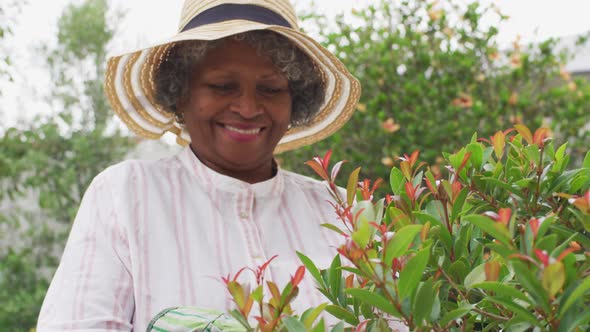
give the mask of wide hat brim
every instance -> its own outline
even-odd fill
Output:
[[[333,134],[347,122],[355,110],[361,91],[360,84],[337,58],[312,38],[297,30],[281,26],[264,24],[246,20],[231,20],[202,26],[179,33],[170,39],[147,48],[109,58],[107,65],[105,84],[106,94],[115,112],[134,133],[145,138],[158,139],[167,132],[177,135],[177,142],[183,146],[191,142],[188,133],[175,119],[173,114],[164,110],[155,100],[154,95],[155,88],[154,79],[155,71],[165,58],[170,48],[177,42],[189,40],[214,40],[253,30],[271,30],[288,38],[312,59],[320,70],[326,86],[325,100],[319,111],[307,125],[293,127],[288,130],[275,149],[275,154],[295,149],[321,140]]]

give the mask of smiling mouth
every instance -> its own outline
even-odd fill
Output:
[[[261,132],[263,128],[243,129],[235,127],[228,125],[224,125],[224,128],[232,132],[233,132],[246,135],[255,135]]]

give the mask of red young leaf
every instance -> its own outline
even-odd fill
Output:
[[[416,188],[413,187],[412,183],[408,182],[406,182],[405,185],[405,191],[408,197],[412,202],[416,200],[415,199]]]
[[[296,288],[303,278],[305,273],[305,266],[299,266],[295,274],[291,279],[291,283],[295,289]]]
[[[540,221],[536,218],[532,218],[529,222],[529,224],[533,233],[534,237],[535,238],[536,238],[540,224]]]
[[[545,139],[548,138],[550,134],[550,130],[547,128],[540,128],[535,131],[535,132],[533,136],[533,143],[540,147],[544,147]]]
[[[362,322],[356,327],[355,332],[358,332],[367,331],[366,327],[370,320],[365,320]]]
[[[316,160],[316,158],[313,158],[315,159],[305,162],[305,164],[312,168],[322,179],[329,182],[330,179],[327,173],[324,169],[320,161]]]
[[[354,283],[354,275],[352,274],[348,276],[347,276],[345,280],[345,288],[353,288],[354,286],[353,281]]]
[[[329,150],[325,153],[323,160],[322,158],[322,166],[327,174],[328,171],[329,165],[329,163],[331,158],[332,152],[333,151]]]
[[[500,208],[498,212],[498,220],[495,220],[505,225],[506,226],[508,226],[509,223],[511,218],[512,210],[509,208]]]
[[[520,124],[518,124],[513,127],[518,131],[518,132],[525,140],[527,143],[532,144],[533,144],[533,136],[529,128],[524,125]]]
[[[545,267],[547,267],[549,264],[550,257],[546,251],[535,249],[534,252],[536,256],[543,265]]]

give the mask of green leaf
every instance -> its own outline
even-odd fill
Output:
[[[576,169],[578,170],[573,170],[565,171],[558,176],[554,181],[552,181],[551,185],[547,190],[547,192],[552,192],[567,191],[567,184],[568,184],[576,177],[582,172],[586,171],[588,170],[582,169]]]
[[[319,316],[324,310],[328,303],[323,303],[318,306],[314,308],[311,308],[307,310],[302,314],[301,319],[306,329],[310,330],[313,324],[313,323]]]
[[[590,322],[590,311],[586,310],[587,311],[576,315],[569,315],[565,317],[560,321],[560,324],[556,331],[565,332],[575,332],[580,331],[580,327],[584,326],[588,328],[587,324]]]
[[[419,251],[416,255],[409,260],[406,265],[400,273],[398,283],[399,296],[402,301],[409,296],[412,295],[417,286],[420,282],[430,256],[430,247],[428,247]]]
[[[452,209],[451,220],[457,220],[463,208],[466,198],[470,191],[467,187],[461,190],[455,199],[453,203]]]
[[[283,324],[287,330],[289,332],[306,332],[307,330],[305,325],[295,318],[293,317],[287,316],[282,319]]]
[[[483,148],[482,144],[478,143],[471,143],[466,146],[466,151],[471,153],[470,160],[473,166],[476,170],[480,170],[482,166],[483,162]]]
[[[246,328],[246,331],[253,331],[253,330],[249,323],[237,309],[235,309],[230,311],[230,315],[235,319],[243,326]]]
[[[357,224],[357,229],[351,235],[352,240],[361,248],[366,248],[370,241],[374,228],[369,224],[369,220],[361,217]]]
[[[327,312],[338,319],[342,320],[349,324],[354,325],[360,324],[359,323],[359,321],[356,315],[348,310],[345,309],[339,306],[333,305],[330,305],[326,306],[325,311]]]
[[[341,322],[337,324],[331,329],[331,332],[344,332],[344,324]],[[354,325],[358,324],[358,320],[356,324],[348,323]]]
[[[391,222],[391,223],[395,224],[395,226],[400,228],[410,224],[411,222],[410,218],[401,210],[398,208],[393,206],[389,206],[387,210],[387,212],[390,218]]]
[[[487,291],[494,292],[495,295],[510,298],[518,299],[531,304],[531,300],[522,292],[513,287],[509,284],[498,282],[484,281],[484,282],[473,284],[472,283],[471,288],[476,289],[481,289]]]
[[[341,287],[342,273],[340,268],[341,264],[340,256],[336,255],[333,260],[329,269],[329,286],[331,293],[334,298],[339,298],[340,293],[341,291]]]
[[[542,287],[538,279],[523,262],[515,260],[511,261],[511,265],[515,272],[516,279],[531,296],[534,300],[536,305],[541,306],[543,310],[550,311],[549,306],[549,299],[545,291]]]
[[[504,330],[512,332],[525,332],[534,331],[533,325],[526,321],[521,319],[519,316],[515,316],[515,317],[509,320],[505,323],[501,323],[499,322],[495,324],[490,324],[490,329],[483,330],[486,332],[489,331],[496,331],[492,328],[498,327],[502,324]]]
[[[548,217],[541,223],[537,232],[537,238],[544,237],[544,236],[546,232],[554,222],[555,221],[557,217],[554,215],[549,217]],[[551,234],[554,235],[556,234]]]
[[[582,166],[585,168],[590,168],[590,151],[588,151],[585,156],[583,161]]]
[[[511,311],[518,317],[522,319],[535,326],[543,327],[543,323],[532,314],[528,309],[524,308],[509,298],[493,297],[488,297],[489,301],[499,304],[503,306],[507,309]]]
[[[547,292],[550,298],[554,297],[562,288],[565,283],[566,278],[564,264],[558,261],[551,264],[544,269],[542,277],[542,286]]]
[[[350,272],[357,275],[362,276],[364,275],[363,272],[356,268],[351,267],[347,266],[343,266],[342,268],[341,266],[341,270]]]
[[[458,319],[461,318],[470,312],[475,306],[470,304],[462,304],[460,307],[449,312],[441,319],[440,324],[440,325],[444,326],[448,324],[450,322]]]
[[[464,255],[468,255],[469,251],[469,243],[472,239],[473,225],[467,224],[460,226],[459,231],[455,231],[456,235],[458,233],[455,237],[454,249],[456,257],[463,257]]]
[[[256,302],[259,303],[262,301],[263,297],[263,286],[261,285],[257,287],[251,294],[252,299]]]
[[[421,212],[414,212],[414,216],[423,224],[430,222],[432,226],[436,225],[440,226],[440,230],[437,234],[445,247],[447,251],[450,251],[452,247],[452,240],[451,235],[448,230],[446,226],[440,220],[429,214]]]
[[[570,241],[574,241],[578,242],[587,248],[590,248],[590,239],[586,236],[579,232],[574,231],[570,228],[558,224],[554,224],[550,226],[551,230],[556,233],[563,237],[568,238],[568,242],[567,242],[564,247],[568,246]]]
[[[321,225],[321,226],[329,229],[334,231],[338,233],[339,234],[343,235],[347,234],[345,233],[340,229],[336,226],[332,224],[326,223],[322,224]]]
[[[415,296],[413,300],[413,312],[416,322],[420,323],[425,320],[428,322],[433,308],[434,300],[439,295],[435,291],[432,279],[428,279],[419,286]]]
[[[300,252],[297,251],[296,253],[300,260],[304,265],[307,270],[312,276],[316,282],[320,287],[325,288],[325,285],[320,273],[319,269],[316,267],[312,260]]]
[[[563,317],[563,316],[569,309],[573,305],[579,300],[586,294],[590,291],[590,277],[586,277],[567,298],[564,304],[560,307],[559,317]]]
[[[391,303],[385,298],[381,295],[375,292],[364,289],[351,288],[344,291],[362,302],[370,305],[383,312],[391,315],[398,318],[401,318],[401,315],[392,303]]]
[[[287,284],[284,288],[281,294],[280,303],[279,301],[279,306],[285,306],[291,303],[292,300],[296,298],[299,292],[299,288],[293,288],[293,286],[291,283],[287,283]]]
[[[325,332],[326,330],[324,319],[322,317],[318,323],[318,324],[311,329],[312,332]]]
[[[479,265],[472,270],[465,278],[464,283],[465,287],[469,288],[473,288],[475,284],[479,284],[485,281],[486,281],[485,268],[485,263],[480,265]]]
[[[523,197],[523,194],[519,187],[513,187],[513,186],[509,184],[499,180],[493,177],[482,177],[481,180],[492,185],[492,186],[499,187],[509,192],[518,197]]]
[[[385,250],[384,261],[387,266],[391,266],[392,260],[403,255],[407,252],[409,246],[413,241],[417,234],[419,234],[423,226],[421,225],[407,225],[398,230],[394,235],[392,239],[388,242],[387,247]]]
[[[489,234],[498,240],[502,243],[507,246],[511,246],[511,236],[507,228],[503,224],[497,223],[493,220],[485,216],[479,215],[468,215],[463,217],[463,220],[471,223],[475,225],[483,231]]]
[[[246,302],[244,291],[242,287],[238,282],[234,281],[230,281],[227,286],[230,293],[238,308],[243,308]]]
[[[403,191],[404,186],[406,182],[406,180],[403,174],[398,168],[394,167],[391,169],[390,176],[390,184],[392,192],[396,195],[400,195]]]
[[[385,200],[384,198],[379,200],[374,204],[375,217],[374,221],[378,224],[382,224],[385,208]]]
[[[359,308],[361,313],[364,317],[366,319],[371,319],[375,317],[374,311],[372,306],[365,303],[360,303],[362,302],[357,299],[353,299],[353,300],[357,305]]]
[[[463,256],[455,261],[446,269],[448,274],[458,283],[463,284],[465,277],[471,272],[470,267],[468,264],[468,260]]]
[[[357,167],[350,175],[348,180],[347,187],[347,202],[349,206],[352,206],[354,201],[354,196],[355,198],[357,188],[359,175],[361,168],[362,167]]]
[[[439,295],[437,291],[437,293],[432,304],[432,310],[430,316],[430,322],[435,322],[439,320],[441,312],[441,300]]]
[[[566,153],[567,143],[561,145],[555,153],[555,163],[553,167],[553,171],[560,172],[565,168],[567,159],[566,157]]]
[[[538,146],[536,145],[530,145],[524,148],[524,152],[528,159],[538,166],[540,162],[540,151]]]

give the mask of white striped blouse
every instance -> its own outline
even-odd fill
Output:
[[[283,287],[300,264],[295,251],[300,251],[312,258],[319,267],[326,268],[336,253],[335,248],[341,241],[340,236],[319,225],[328,222],[338,225],[325,184],[309,178],[279,169],[277,175],[265,182],[250,184],[216,173],[202,164],[187,147],[174,157],[157,161],[126,161],[107,169],[96,177],[86,192],[73,225],[62,259],[45,298],[38,322],[37,332],[59,331],[144,331],[150,319],[163,309],[176,306],[192,306],[226,311],[232,304],[220,278],[232,274],[245,266],[256,267],[277,254],[265,278],[273,280]],[[307,273],[295,303],[300,310],[326,301],[314,287],[311,277]]]

